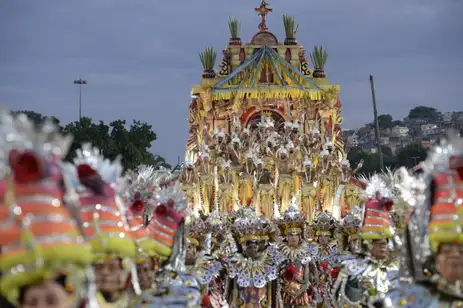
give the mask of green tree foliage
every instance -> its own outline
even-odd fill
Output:
[[[426,158],[427,154],[426,150],[420,142],[416,142],[409,144],[402,149],[397,153],[397,159],[399,163],[400,161],[400,165],[410,168],[414,167],[416,164],[422,161]]]
[[[417,106],[409,111],[409,113],[408,117],[411,118],[431,118],[435,117],[437,113],[437,109],[431,107],[421,106]]]
[[[378,115],[378,124],[380,129],[385,129],[394,127],[393,126],[393,119],[391,115],[389,114]]]
[[[358,147],[353,147],[349,152],[347,158],[351,164],[351,167],[354,169],[363,158],[364,163],[362,168],[359,172],[359,174],[370,175],[379,172],[381,172],[381,168],[379,160],[379,156],[377,153],[373,153],[365,151]],[[391,148],[386,146],[382,146],[382,150],[384,167],[392,168],[393,169],[398,167],[398,162],[397,157],[393,155]]]
[[[162,166],[170,168],[165,159],[150,152],[151,144],[158,138],[149,124],[134,120],[132,124],[128,127],[126,121],[120,120],[113,121],[108,125],[101,121],[95,123],[89,117],[84,117],[79,121],[72,122],[61,128],[63,133],[74,135],[74,140],[68,155],[67,160],[72,160],[75,156],[75,151],[80,147],[82,143],[90,142],[101,150],[105,157],[111,159],[115,159],[118,155],[122,155],[122,163],[125,169],[135,169],[138,165],[143,164],[152,165],[158,168]],[[32,111],[21,112],[14,113],[24,113],[33,120],[36,124],[40,124],[47,118],[40,114]],[[60,123],[58,119],[54,118],[56,123]]]
[[[50,116],[51,117],[44,116],[41,114],[33,111],[29,111],[25,110],[26,111],[12,111],[12,114],[16,115],[19,114],[26,114],[28,118],[36,124],[39,124],[48,119],[52,120],[55,124],[59,126],[60,122],[56,117]]]

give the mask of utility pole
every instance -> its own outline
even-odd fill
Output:
[[[379,157],[380,167],[382,169],[384,169],[383,158],[381,147],[380,134],[379,129],[379,125],[377,113],[376,102],[374,84],[374,79],[372,75],[370,75],[370,81],[372,96],[373,109],[374,115],[375,129],[375,133],[377,148],[378,153]]]
[[[82,115],[82,85],[83,85],[87,84],[87,80],[85,80],[81,78],[78,79],[73,81],[75,82],[72,83],[80,85],[79,86],[79,122],[81,121]]]

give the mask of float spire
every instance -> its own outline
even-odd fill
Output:
[[[268,13],[273,11],[273,9],[266,7],[270,4],[264,0],[262,0],[259,7],[255,8],[255,12],[257,12],[260,17],[261,15],[261,22],[258,26],[259,30],[262,31],[267,31],[268,29],[267,25],[266,24],[266,16]]]

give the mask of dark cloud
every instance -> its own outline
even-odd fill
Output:
[[[200,81],[201,67],[197,54],[206,46],[212,46],[219,51],[224,48],[228,40],[227,16],[234,16],[242,21],[242,39],[248,41],[257,30],[258,18],[253,11],[259,0],[214,1],[210,0],[184,1],[120,0],[43,1],[26,0],[22,1],[2,1],[0,5],[0,102],[14,109],[29,109],[60,118],[64,122],[75,120],[78,115],[78,89],[71,81],[81,76],[90,81],[84,89],[84,113],[95,119],[109,121],[117,118],[142,120],[153,124],[159,138],[154,144],[154,150],[175,163],[177,155],[183,155],[187,131],[188,102],[191,86]],[[297,38],[309,51],[315,43],[327,46],[329,53],[327,72],[331,82],[341,84],[341,96],[344,108],[345,127],[355,127],[372,120],[371,97],[368,79],[369,73],[375,76],[379,113],[390,113],[397,118],[402,118],[410,108],[418,104],[434,106],[444,111],[461,109],[463,58],[462,52],[463,22],[463,2],[459,0],[434,1],[430,0],[327,0],[323,1],[293,0],[270,3],[274,11],[269,18],[269,27],[281,40],[285,39],[280,15],[293,14],[301,26]]]

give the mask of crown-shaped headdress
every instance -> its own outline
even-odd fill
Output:
[[[340,225],[340,231],[349,236],[359,234],[360,230],[362,226],[362,218],[363,214],[361,209],[357,207],[355,207],[341,220]]]
[[[310,225],[310,227],[315,233],[315,235],[329,235],[333,236],[334,232],[337,230],[338,226],[339,225],[337,220],[332,215],[325,211],[321,211],[323,212],[318,213],[312,221]]]
[[[272,225],[270,221],[265,218],[261,216],[260,217],[256,216],[255,211],[249,208],[245,208],[239,213],[233,223],[232,227],[232,231],[235,236],[238,240],[238,243],[241,244],[247,241],[267,241],[271,240],[275,238],[275,229]]]
[[[85,237],[90,239],[95,257],[95,262],[102,262],[108,256],[114,255],[123,258],[131,258],[135,257],[136,250],[132,235],[129,231],[124,204],[120,197],[125,188],[125,180],[122,176],[122,166],[118,158],[113,161],[104,158],[97,147],[93,147],[88,143],[82,145],[82,148],[76,151],[76,157],[73,164],[68,163],[64,165],[66,177],[70,180],[66,181],[75,187],[72,187],[79,192],[80,214],[83,226]]]
[[[205,223],[200,217],[191,215],[192,216],[189,216],[185,225],[185,231],[187,235],[187,241],[193,245],[197,246],[201,249],[203,247],[206,234],[207,230],[206,224]]]
[[[6,110],[0,110],[0,163],[2,171],[0,178],[6,185],[5,195],[1,195],[0,210],[0,270],[2,274],[0,280],[0,291],[12,302],[16,303],[20,288],[39,281],[52,278],[62,272],[74,276],[68,280],[82,281],[85,277],[84,269],[91,261],[90,245],[85,244],[75,219],[63,202],[64,191],[61,185],[60,159],[65,156],[72,138],[60,135],[56,126],[47,121],[41,126],[37,127],[23,114],[15,118]],[[73,285],[75,289],[81,286]]]
[[[280,232],[283,236],[299,234],[304,234],[305,225],[306,221],[306,216],[300,214],[298,207],[294,200],[293,200],[288,208],[280,219],[276,220],[276,223],[280,229]]]

